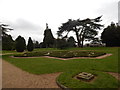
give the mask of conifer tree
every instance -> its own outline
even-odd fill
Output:
[[[30,36],[29,38],[27,48],[28,51],[33,51],[34,47],[34,46],[33,42]]]
[[[48,24],[46,24],[46,30],[44,31],[44,35],[43,44],[44,44],[46,48],[53,47],[54,45],[54,39],[53,35],[51,31],[52,30],[48,28]]]
[[[16,51],[18,52],[22,52],[26,49],[26,45],[25,40],[23,37],[20,36],[19,35],[15,41],[16,45]]]

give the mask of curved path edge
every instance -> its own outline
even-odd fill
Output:
[[[40,57],[50,58],[63,60],[67,60],[78,59],[100,59],[105,58],[112,55],[113,54],[106,54],[101,56],[95,57],[79,57],[67,58],[61,58],[48,56],[42,56]],[[41,58],[39,57],[19,57],[9,56],[12,58]]]
[[[57,84],[56,83],[56,78],[61,74],[60,72],[56,73],[46,74],[37,75],[31,74],[18,68],[4,60],[2,61],[3,63],[3,70],[2,75],[3,73],[2,78],[2,88],[59,88]]]

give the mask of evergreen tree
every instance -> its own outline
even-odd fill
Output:
[[[12,39],[11,35],[4,35],[6,36],[2,36],[2,50],[14,50],[15,49],[15,45],[13,44],[15,44],[13,39]]]
[[[46,24],[46,30],[44,32],[44,36],[43,43],[47,49],[48,48],[55,46],[54,45],[54,39],[53,35],[51,31],[52,30],[48,28],[48,24]]]
[[[2,46],[2,50],[13,50],[15,47],[14,48],[15,44],[14,46],[14,41],[11,36],[12,35],[7,35],[9,34],[5,33],[14,29],[9,28],[9,25],[0,23],[0,35],[1,33],[0,42],[0,46]]]
[[[24,38],[20,36],[19,35],[15,41],[16,45],[15,44],[16,48],[16,51],[19,52],[23,52],[26,48],[26,43]]]
[[[68,47],[68,45],[67,41],[63,38],[61,39],[56,39],[56,47],[59,49],[64,49]]]
[[[106,46],[111,47],[113,47],[120,46],[120,26],[113,24],[115,23],[110,23],[112,24],[110,25],[106,28],[104,30],[101,35],[102,42],[107,44],[106,45]]]
[[[29,38],[27,48],[28,51],[33,51],[34,47],[34,46],[33,42],[30,36]]]
[[[69,19],[65,24],[64,22],[60,28],[59,26],[59,31],[58,29],[57,33],[59,37],[63,37],[63,33],[64,35],[66,32],[66,37],[69,33],[69,32],[73,31],[75,34],[77,39],[78,47],[83,47],[83,43],[86,39],[89,40],[93,39],[98,33],[97,30],[99,30],[104,26],[98,23],[101,22],[101,18],[103,16],[101,16],[99,17],[98,17],[94,19],[89,19],[89,18],[82,20],[79,19],[75,20]]]
[[[68,38],[67,42],[69,47],[75,47],[75,40],[72,36]]]
[[[40,48],[40,45],[38,41],[35,41],[34,44],[34,48]]]

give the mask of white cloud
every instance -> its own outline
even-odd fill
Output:
[[[15,30],[11,32],[10,32],[13,36],[15,38],[20,34],[24,36],[27,38],[30,36],[42,42],[44,30],[46,26],[45,25],[46,21],[48,23],[50,28],[52,29],[53,33],[54,36],[57,37],[56,34],[57,31],[59,26],[66,21],[71,18],[74,19],[78,19],[78,18],[82,19],[87,18],[93,18],[103,15],[103,21],[102,23],[107,25],[108,24],[112,21],[117,22],[117,2],[120,0],[1,0],[0,5],[0,11],[3,13],[0,13],[0,18],[1,22],[5,22],[11,25]]]

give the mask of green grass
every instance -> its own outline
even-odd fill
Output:
[[[120,48],[114,47],[116,48],[108,47],[95,47],[90,48],[71,48],[66,50],[97,50],[97,52],[113,53],[112,54],[114,55],[101,59],[77,59],[69,60],[65,61],[57,59],[43,58],[44,57],[34,58],[12,58],[8,56],[12,56],[10,55],[3,55],[3,59],[22,69],[23,70],[24,70],[30,73],[37,74],[53,73],[58,72],[63,72],[76,71],[74,70],[82,71],[80,70],[85,71],[83,70],[91,71],[89,70],[100,71],[101,73],[104,72],[119,72],[120,74],[120,69],[118,69],[118,57],[120,54]],[[34,51],[47,51],[52,50],[57,51],[57,49],[39,49]],[[110,78],[110,82],[114,82],[113,83],[114,85],[110,87],[115,87],[116,84],[117,85],[118,84],[114,83],[115,81],[116,82],[113,78],[113,76],[111,80]],[[100,83],[97,83],[99,84],[96,84],[98,87]],[[63,76],[67,78],[64,74]],[[102,86],[100,87],[104,87],[106,86]],[[105,75],[106,77],[106,74]]]
[[[120,86],[120,81],[118,84],[118,82],[115,78],[108,74],[103,72],[88,70],[73,70],[75,71],[71,71],[63,73],[57,78],[57,82],[59,82],[59,84],[66,86],[64,87],[73,88],[87,88],[85,87],[90,88],[118,88],[116,87]],[[74,78],[76,75],[80,73],[80,72],[84,72],[93,73],[91,74],[95,75],[95,79],[91,82],[87,82],[80,80]]]
[[[2,52],[3,54],[10,53],[18,53],[15,51],[11,51],[3,50]]]

